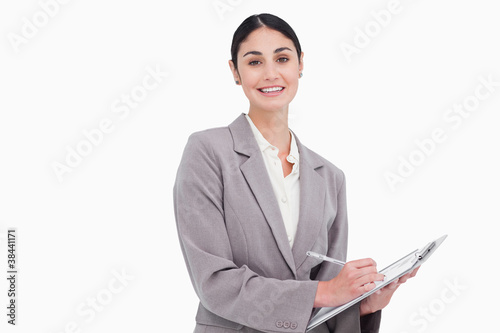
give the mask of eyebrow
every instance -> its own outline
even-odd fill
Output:
[[[275,54],[281,52],[285,50],[288,50],[293,52],[290,48],[286,47],[280,47],[282,48],[277,48],[274,52]],[[246,53],[242,56],[244,57],[250,54],[255,55],[262,55],[262,52],[256,51],[250,51]]]

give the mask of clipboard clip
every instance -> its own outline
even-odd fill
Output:
[[[433,249],[436,244],[435,242],[432,242],[428,244],[420,251],[419,251],[415,254],[417,258],[417,260],[421,260],[425,258],[428,254]]]

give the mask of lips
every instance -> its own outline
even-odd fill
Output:
[[[272,86],[268,87],[258,88],[259,91],[264,95],[270,96],[274,96],[279,95],[284,91],[285,87],[281,86]]]
[[[274,87],[259,88],[260,91],[265,93],[278,92],[283,90],[284,88],[285,87],[277,86],[272,86]]]

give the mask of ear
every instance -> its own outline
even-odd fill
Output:
[[[240,85],[241,84],[241,80],[238,71],[235,66],[233,61],[231,60],[228,61],[229,65],[229,66],[233,75],[234,81],[238,81]]]
[[[303,70],[304,65],[303,60],[304,52],[301,52],[300,60],[299,65],[299,72],[302,72]]]

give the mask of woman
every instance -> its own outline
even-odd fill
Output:
[[[347,222],[344,173],[335,166],[303,145],[288,127],[288,108],[296,93],[303,68],[303,53],[293,29],[278,17],[268,14],[250,16],[238,28],[233,37],[229,64],[236,84],[241,85],[250,105],[248,114],[242,114],[228,126],[193,133],[189,138],[178,170],[174,191],[175,212],[181,247],[194,288],[200,300],[194,332],[304,332],[314,308],[341,305],[374,288],[374,282],[383,279],[372,259],[353,260],[344,266],[321,262],[306,255],[307,250],[317,252],[345,261],[347,245]],[[312,332],[377,332],[380,323],[381,309],[386,306],[397,287],[417,272],[413,272],[316,328]]]

